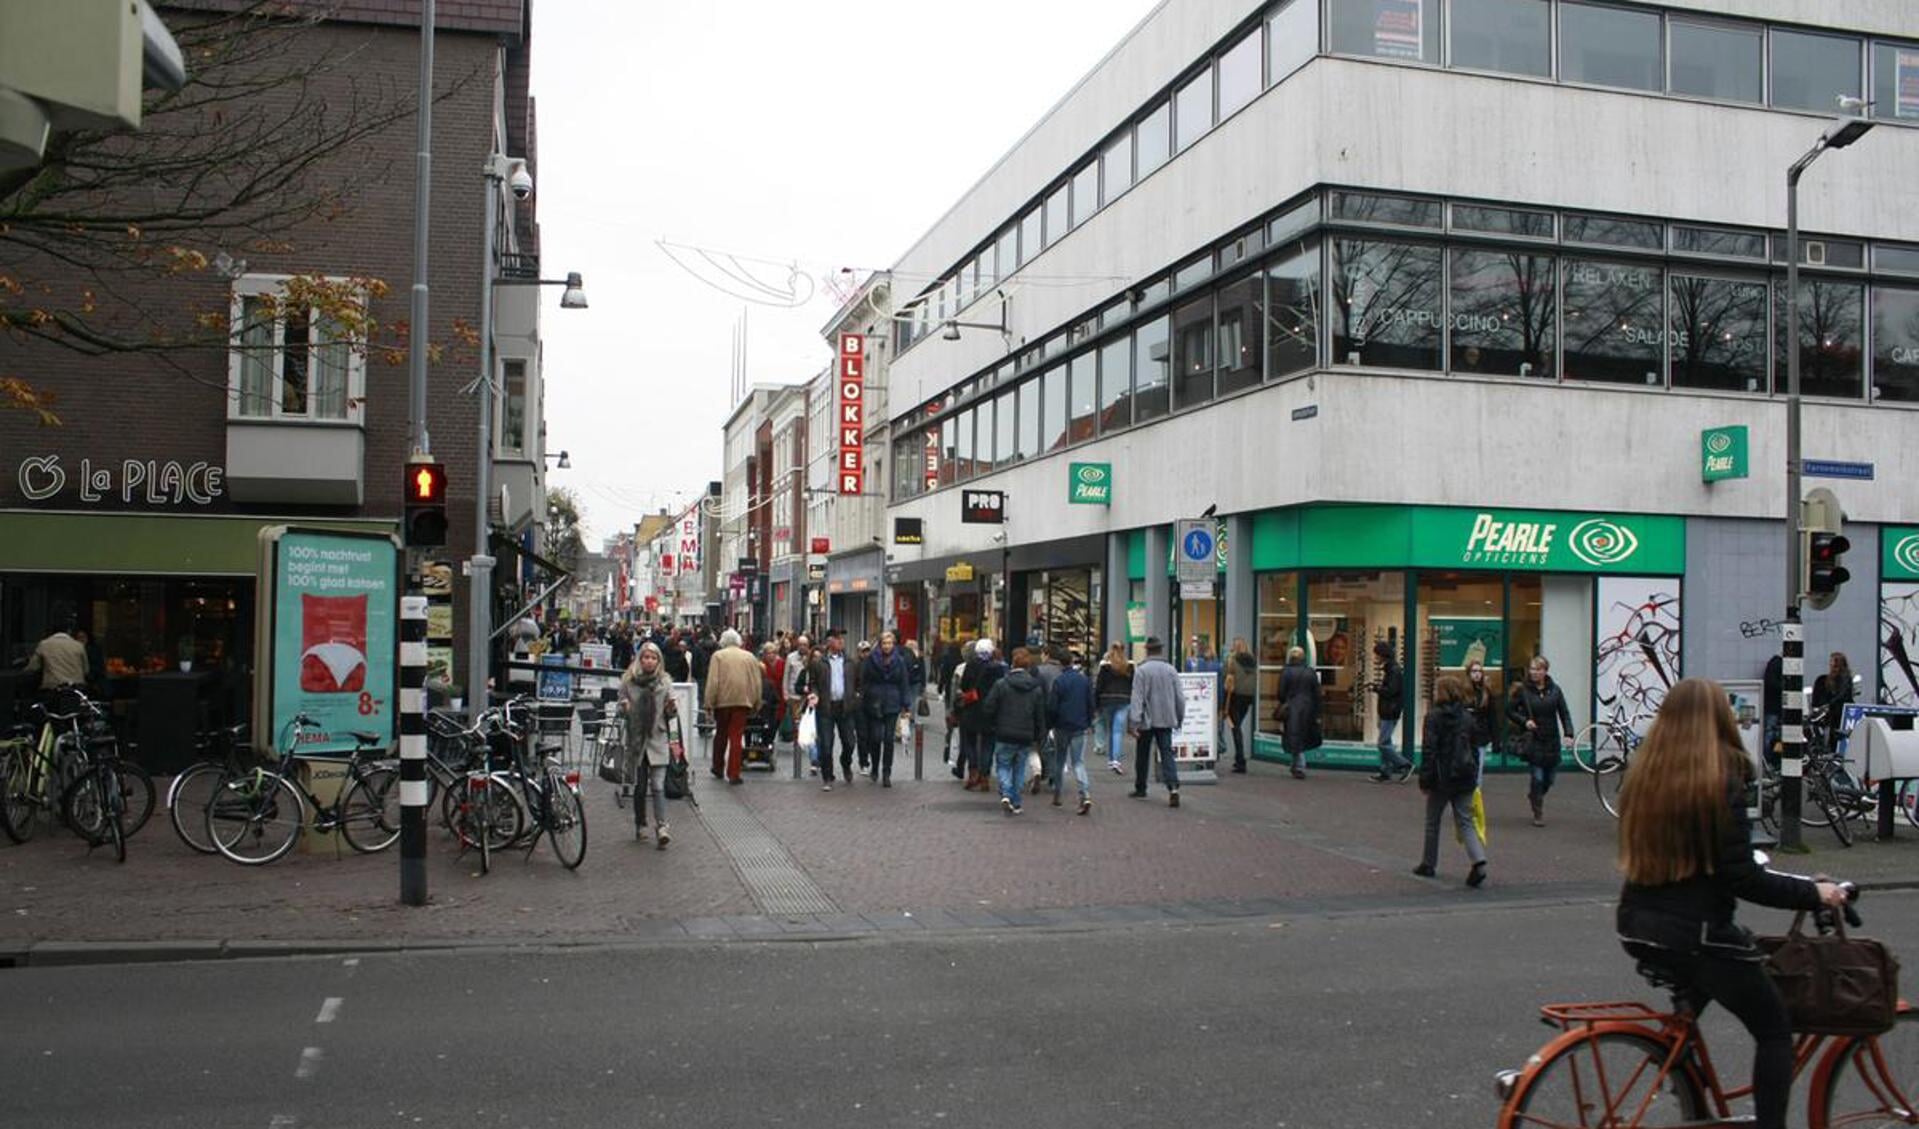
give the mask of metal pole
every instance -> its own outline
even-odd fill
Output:
[[[484,173],[483,261],[481,278],[480,373],[475,389],[478,423],[475,480],[475,549],[469,564],[469,719],[475,725],[490,703],[488,689],[491,637],[491,579],[494,559],[489,553],[489,511],[492,411],[494,395],[492,334],[493,322],[493,283],[499,188],[502,179],[495,155],[489,155]]]
[[[429,213],[431,198],[431,143],[435,22],[435,0],[422,0],[421,41],[417,119],[414,265],[409,322],[409,426],[412,451],[421,455],[430,452],[429,432],[426,421],[427,375]]]
[[[400,895],[403,905],[421,906],[429,900],[426,871],[425,680],[426,601],[421,591],[417,554],[409,551],[401,609],[400,678],[400,767],[401,789]],[[429,429],[426,422],[429,224],[431,193],[431,123],[436,15],[435,0],[422,0],[417,122],[414,267],[410,298],[408,414],[411,453],[423,461],[430,449]]]
[[[1799,278],[1798,186],[1803,171],[1821,153],[1823,145],[1814,148],[1789,168],[1787,176],[1787,262],[1786,311],[1787,388],[1785,529],[1786,533],[1786,614],[1782,629],[1782,745],[1780,775],[1780,848],[1787,850],[1803,850],[1801,812],[1804,741],[1803,634],[1800,616],[1801,564],[1799,556],[1801,480],[1801,375],[1798,314]]]

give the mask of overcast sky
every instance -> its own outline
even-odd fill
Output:
[[[748,310],[748,375],[753,382],[792,383],[813,377],[831,356],[818,331],[839,304],[824,281],[842,268],[885,269],[1156,4],[1158,0],[975,0],[960,6],[880,0],[741,0],[732,4],[537,0],[534,9],[532,90],[537,100],[543,275],[583,272],[591,309],[560,312],[554,291],[543,315],[548,451],[568,450],[573,469],[549,474],[549,486],[571,486],[583,502],[592,545],[663,505],[680,506],[722,473],[720,428],[729,412],[733,327]],[[713,280],[744,264],[762,284],[814,296],[794,309],[747,303],[700,282],[660,250],[658,240],[772,262],[709,261],[691,250],[674,253]]]

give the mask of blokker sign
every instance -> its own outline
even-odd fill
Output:
[[[842,495],[858,495],[863,493],[863,432],[864,336],[856,333],[840,334],[837,372],[839,413],[838,426],[839,434],[838,493]]]

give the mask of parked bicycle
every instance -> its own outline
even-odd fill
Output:
[[[166,799],[170,821],[178,837],[195,852],[211,855],[220,853],[208,832],[207,811],[225,780],[242,773],[250,754],[246,740],[247,724],[240,723],[219,730],[201,740],[198,761],[175,777],[169,788]]]
[[[143,826],[152,810],[154,790],[150,777],[138,766],[122,761],[110,728],[102,724],[80,729],[80,774],[69,784],[61,798],[61,810],[65,823],[91,847],[111,845],[117,862],[125,863],[127,840]]]
[[[1616,819],[1619,814],[1618,802],[1632,754],[1642,742],[1642,735],[1629,723],[1616,720],[1602,720],[1580,730],[1573,740],[1573,757],[1591,776],[1596,795],[1604,808]]]
[[[74,782],[86,773],[90,765],[89,750],[99,744],[110,758],[121,808],[123,836],[129,837],[142,828],[153,810],[156,794],[150,775],[135,763],[118,758],[117,743],[103,710],[76,687],[67,688],[51,703],[33,707],[40,726],[16,727],[9,739],[0,743],[0,831],[17,844],[32,839],[42,818],[69,821],[63,803]]]
[[[295,769],[303,736],[320,725],[309,715],[297,714],[287,727],[287,736],[277,766],[245,768],[222,779],[206,812],[208,837],[220,853],[236,862],[254,866],[275,861],[292,849],[306,825],[310,806],[314,831],[339,831],[350,847],[361,853],[377,852],[390,847],[400,834],[399,778],[396,760],[371,755],[386,748],[386,735],[353,731],[354,749],[345,763],[348,780],[331,803],[322,803],[298,779]]]

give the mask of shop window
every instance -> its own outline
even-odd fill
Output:
[[[1452,0],[1449,12],[1452,66],[1514,74],[1544,76],[1551,75],[1551,8],[1548,0]]]
[[[1027,381],[1017,388],[1018,412],[1016,457],[1022,460],[1035,457],[1041,453],[1041,382],[1036,378]]]
[[[1764,282],[1673,275],[1670,281],[1670,316],[1671,379],[1672,387],[1758,393],[1765,391],[1767,364],[1768,291]]]
[[[1880,401],[1919,402],[1919,290],[1879,287],[1873,290],[1873,337],[1875,348],[1873,364],[1873,398]]]
[[[1267,22],[1268,84],[1277,84],[1315,56],[1319,48],[1318,20],[1319,0],[1289,0],[1270,15]]]
[[[1218,57],[1218,120],[1223,120],[1250,102],[1262,89],[1262,53],[1261,30],[1256,26]]]
[[[1756,103],[1762,101],[1763,29],[1753,26],[1706,23],[1674,18],[1668,21],[1671,93],[1729,101]]]
[[[1223,396],[1257,385],[1261,379],[1263,359],[1263,280],[1261,275],[1253,274],[1228,284],[1217,293],[1218,315],[1216,340],[1217,394]]]
[[[1655,250],[1664,248],[1664,231],[1660,223],[1622,219],[1614,217],[1568,214],[1563,219],[1565,241],[1571,243],[1584,243]]]
[[[1211,129],[1214,123],[1213,110],[1213,74],[1210,65],[1180,86],[1174,96],[1175,151],[1184,151]]]
[[[1043,212],[1036,206],[1021,218],[1019,225],[1019,261],[1022,266],[1036,258],[1043,248],[1042,230],[1044,225]]]
[[[1566,81],[1657,92],[1664,86],[1661,38],[1661,16],[1653,11],[1561,0],[1559,46],[1561,77]]]
[[[1376,642],[1386,642],[1404,662],[1404,572],[1329,572],[1309,574],[1306,605],[1310,663],[1316,668],[1322,683],[1322,726],[1326,740],[1373,743],[1379,734],[1376,697],[1369,690],[1380,674],[1371,649]]]
[[[1172,112],[1170,102],[1161,102],[1141,119],[1136,129],[1137,147],[1136,180],[1142,180],[1167,161],[1171,152],[1171,128]]]
[[[1257,581],[1257,635],[1253,648],[1259,665],[1258,687],[1254,711],[1256,734],[1276,743],[1283,737],[1283,725],[1273,717],[1279,707],[1278,688],[1281,674],[1290,648],[1303,642],[1299,634],[1298,574],[1293,572],[1259,574]],[[1279,749],[1269,745],[1265,751],[1278,754]]]
[[[1504,713],[1508,640],[1504,578],[1498,573],[1421,572],[1417,588],[1419,656],[1408,695],[1416,694],[1423,715],[1430,707],[1436,678],[1451,674],[1466,681],[1469,667],[1476,662],[1484,669],[1487,689],[1493,694],[1496,716]]]
[[[1017,461],[1016,416],[1015,392],[1010,391],[995,398],[994,446],[996,467],[1006,467]]]
[[[1044,229],[1042,246],[1049,247],[1064,237],[1070,228],[1070,184],[1061,184],[1047,196],[1044,206]]]
[[[1131,336],[1121,335],[1099,349],[1099,433],[1106,434],[1129,427],[1132,423],[1132,366],[1133,344]]]
[[[1076,227],[1088,221],[1099,208],[1099,186],[1100,170],[1099,163],[1096,159],[1074,173],[1071,184],[1072,225]]]
[[[1912,122],[1919,121],[1919,93],[1915,93],[1915,86],[1919,84],[1919,44],[1875,42],[1872,47],[1872,114],[1883,119]]]
[[[1353,192],[1334,192],[1332,196],[1332,217],[1339,220],[1437,229],[1443,225],[1443,207],[1441,201]]]
[[[940,424],[939,470],[939,485],[943,487],[955,484],[958,480],[957,446],[958,440],[958,422],[956,418],[950,417]]]
[[[1070,386],[1068,394],[1069,423],[1066,441],[1070,444],[1076,444],[1093,438],[1096,432],[1098,404],[1098,354],[1089,350],[1074,358],[1070,365]]]
[[[1507,638],[1502,684],[1508,695],[1524,676],[1532,657],[1543,653],[1545,584],[1539,575],[1513,574],[1508,577]],[[1588,598],[1580,601],[1581,623],[1569,625],[1573,630],[1560,634],[1578,637],[1578,647],[1561,656],[1565,667],[1556,678],[1566,691],[1570,710],[1577,726],[1589,714],[1589,707],[1585,701],[1584,678],[1572,679],[1574,672],[1587,667],[1586,659],[1590,643],[1590,603]],[[1554,577],[1555,592],[1562,596],[1567,590],[1588,591],[1591,581],[1583,577]]]
[[[1316,240],[1300,245],[1302,249],[1270,267],[1266,273],[1266,302],[1264,316],[1264,330],[1267,349],[1266,375],[1269,379],[1283,377],[1315,367],[1318,363],[1318,332],[1322,303],[1319,248]]]
[[[1213,298],[1209,295],[1176,308],[1173,322],[1178,362],[1174,407],[1181,410],[1209,401],[1213,395],[1214,362],[1212,353],[1214,341]]]
[[[1064,365],[1049,370],[1041,376],[1041,401],[1040,420],[1042,453],[1061,449],[1066,445],[1067,427],[1066,405],[1068,398],[1068,369]]]
[[[246,276],[235,281],[231,301],[232,348],[229,365],[229,417],[254,420],[278,419],[360,421],[364,379],[364,356],[347,326],[338,316],[364,300],[364,295],[344,290],[342,281],[301,279],[290,294],[291,279],[278,276]]]
[[[1440,369],[1442,250],[1437,247],[1371,240],[1335,239],[1333,253],[1333,360],[1337,364],[1434,370]]]
[[[1863,395],[1863,284],[1801,278],[1799,282],[1799,340],[1802,395],[1857,399]],[[1785,312],[1788,305],[1783,280],[1775,285],[1775,342],[1774,391],[1784,395],[1788,379]]]
[[[1555,377],[1555,260],[1548,256],[1527,255],[1516,252],[1455,250],[1452,254],[1450,344],[1454,371],[1549,378]]]
[[[1657,266],[1567,258],[1563,267],[1564,375],[1569,380],[1657,386],[1662,385],[1663,331],[1662,272]]]
[[[956,466],[956,480],[962,482],[974,477],[978,470],[974,441],[975,437],[976,415],[972,409],[958,415],[958,427],[954,450],[954,458]]]
[[[1438,0],[1328,0],[1329,48],[1335,53],[1414,61],[1435,62],[1438,57]]]
[[[1131,129],[1123,131],[1109,142],[1101,153],[1099,164],[1101,181],[1100,202],[1102,206],[1110,203],[1130,188],[1133,178],[1132,155],[1133,135]]]
[[[1166,414],[1170,407],[1170,375],[1171,359],[1170,320],[1162,316],[1140,327],[1134,335],[1134,414],[1136,422],[1143,423]]]
[[[1829,114],[1839,113],[1839,97],[1860,97],[1864,88],[1861,78],[1861,41],[1856,39],[1798,32],[1775,28],[1770,32],[1772,104],[1777,107],[1807,110]]]

